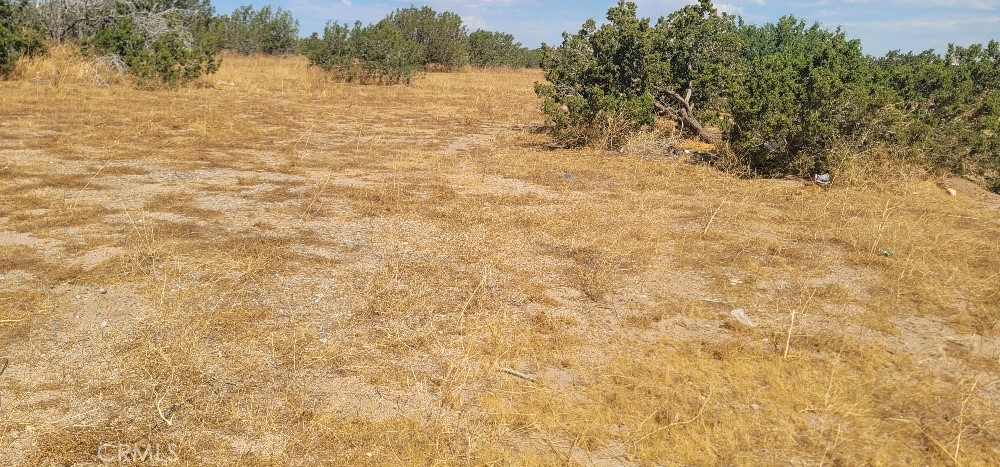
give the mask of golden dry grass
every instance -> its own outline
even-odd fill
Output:
[[[332,82],[300,59],[226,57],[220,73],[182,91],[136,91],[124,83],[96,88],[79,60],[66,54],[24,64],[18,80],[0,83],[0,372],[0,459],[15,465],[99,465],[102,444],[174,447],[178,465],[464,464],[573,465],[736,464],[996,464],[1000,457],[1000,210],[995,196],[968,194],[948,197],[934,182],[903,172],[889,180],[853,183],[824,189],[786,181],[743,180],[666,156],[652,144],[631,141],[625,154],[588,150],[547,150],[547,137],[532,131],[542,120],[531,84],[541,76],[529,70],[427,74],[411,86],[367,87]],[[745,328],[728,315],[734,308],[744,308],[758,327]],[[56,68],[60,80],[32,79]]]

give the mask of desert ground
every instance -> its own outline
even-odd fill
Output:
[[[298,58],[225,57],[220,72],[182,90],[141,91],[125,82],[96,87],[86,64],[56,54],[0,86],[0,465],[767,465],[983,465],[1000,463],[1000,200],[958,180],[899,167],[839,174],[829,189],[791,180],[742,179],[692,161],[683,150],[699,146],[665,130],[615,151],[552,148],[532,85],[542,74],[532,70],[429,73],[407,86],[380,87],[338,83]],[[135,457],[149,447],[160,449],[160,459]]]

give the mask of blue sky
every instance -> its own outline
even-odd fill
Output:
[[[839,1],[817,0],[718,0],[715,5],[725,11],[743,16],[748,22],[757,23],[773,22],[785,14],[793,14],[810,22],[818,21],[828,28],[843,26],[849,36],[860,38],[867,53],[881,54],[894,49],[919,52],[931,48],[943,52],[949,42],[965,45],[1000,40],[1000,0],[885,0],[849,0]],[[375,22],[397,8],[428,5],[439,11],[452,11],[462,16],[470,31],[480,28],[511,33],[525,45],[534,47],[542,43],[559,44],[562,31],[576,31],[587,18],[603,20],[607,10],[616,0],[547,1],[537,0],[433,0],[429,1],[391,0],[274,0],[254,3],[255,8],[268,4],[290,10],[299,21],[303,35],[321,30],[328,20]],[[689,2],[684,0],[638,0],[640,15],[655,18],[666,15]],[[252,2],[235,0],[214,0],[218,13],[229,13],[238,6]]]

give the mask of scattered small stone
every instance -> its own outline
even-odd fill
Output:
[[[564,175],[564,179],[567,181],[572,181],[574,178],[573,174],[569,172],[565,172]]]
[[[107,290],[105,288],[101,288],[99,291],[99,293],[103,295],[103,294],[107,294]]]
[[[748,316],[745,309],[739,308],[731,311],[730,315],[742,324],[750,328],[755,328],[756,325]]]
[[[55,321],[50,325],[50,329],[55,330],[57,330],[61,329],[61,325],[60,321]]]
[[[750,406],[753,410],[758,411],[760,410],[760,406],[757,404],[751,404]]]
[[[948,187],[950,188],[946,188],[946,192],[951,196],[955,196],[957,195],[957,191],[955,189]]]
[[[0,274],[0,281],[4,281],[5,280],[5,276],[2,274]]]
[[[895,254],[894,250],[890,249],[883,249],[879,251],[879,254],[884,257],[891,257]]]
[[[107,320],[105,320],[101,322],[100,325],[101,328],[106,328],[108,324]]]

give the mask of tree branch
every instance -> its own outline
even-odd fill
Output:
[[[717,139],[706,131],[697,119],[694,114],[693,106],[690,101],[676,92],[669,89],[656,89],[657,93],[661,93],[669,97],[683,108],[679,111],[667,105],[661,101],[659,97],[654,96],[654,106],[662,113],[667,113],[681,121],[681,123],[689,128],[694,134],[707,143],[716,143]],[[686,92],[690,97],[691,91],[691,87]]]

